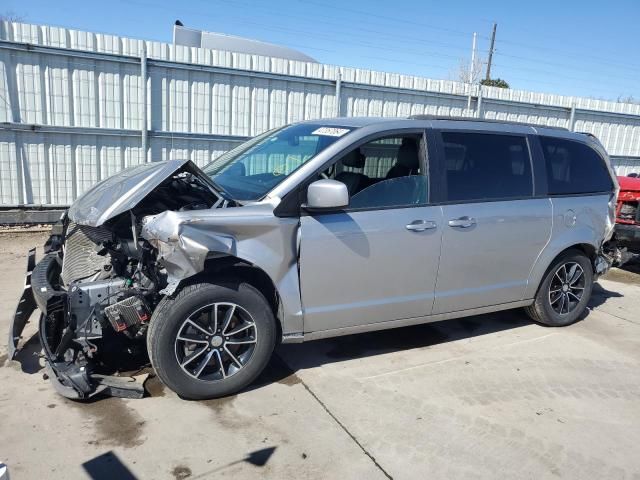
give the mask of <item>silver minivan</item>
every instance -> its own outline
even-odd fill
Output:
[[[121,172],[83,193],[54,228],[38,265],[30,251],[27,283],[10,332],[10,354],[15,355],[26,320],[36,307],[41,311],[39,330],[49,376],[60,393],[71,398],[87,398],[100,393],[134,397],[143,395],[142,388],[118,375],[135,355],[147,356],[160,379],[183,398],[200,399],[229,395],[249,385],[267,365],[275,345],[397,327],[523,307],[536,322],[551,326],[565,326],[581,318],[588,304],[594,281],[611,263],[603,249],[613,230],[617,184],[604,149],[594,137],[561,129],[490,121],[414,117],[409,119],[343,118],[302,122],[268,131],[214,160],[202,169],[186,159],[147,163]]]

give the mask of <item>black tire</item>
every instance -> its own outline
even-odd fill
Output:
[[[249,284],[238,281],[229,280],[212,283],[197,283],[186,286],[173,298],[164,298],[153,313],[148,332],[147,343],[149,356],[156,373],[165,385],[183,398],[197,400],[215,398],[234,394],[251,384],[267,365],[271,357],[276,341],[276,325],[274,315],[268,302],[260,292]],[[247,361],[239,370],[225,378],[204,380],[188,374],[178,362],[178,334],[184,331],[184,322],[193,315],[210,305],[217,302],[236,304],[243,311],[249,314],[255,326],[255,340],[252,352]],[[218,365],[214,357],[214,365],[206,368],[213,368]],[[205,347],[217,350],[206,343]]]
[[[536,322],[549,326],[557,327],[570,325],[578,320],[583,314],[589,302],[593,286],[593,267],[588,257],[583,253],[577,250],[569,250],[557,258],[548,269],[539,287],[533,305],[524,308],[528,315]],[[578,278],[574,284],[581,286],[571,288],[572,293],[565,293],[564,288],[570,291],[569,286],[564,287],[564,283],[569,284],[571,282],[562,282],[562,272],[558,270],[570,264],[569,271],[574,264],[580,265],[584,276],[584,282],[576,283],[582,279]],[[559,305],[567,300],[557,297],[562,294],[573,300],[573,304],[569,303],[566,307],[567,311],[561,315],[557,309],[565,310]],[[578,291],[572,288],[583,288],[579,301],[574,298]],[[559,285],[561,293],[554,293]],[[559,276],[555,275],[559,272]]]

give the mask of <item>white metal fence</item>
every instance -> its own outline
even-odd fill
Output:
[[[0,22],[0,206],[35,205],[67,205],[93,183],[129,165],[172,158],[189,158],[202,166],[244,139],[288,122],[341,115],[407,116],[415,113],[500,119],[555,126],[593,133],[602,141],[624,174],[640,165],[640,106],[591,99],[467,85],[463,83],[390,73],[188,47],[47,26]]]

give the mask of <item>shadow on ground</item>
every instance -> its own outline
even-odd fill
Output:
[[[113,479],[126,480],[136,480],[136,477],[114,452],[110,451],[90,460],[81,465],[91,480],[109,480]]]
[[[595,283],[593,289],[591,298],[589,302],[589,308],[594,309],[604,304],[610,298],[619,298],[624,296],[622,294],[614,291],[608,290],[598,283]]]
[[[270,382],[275,382],[291,384],[297,383],[295,372],[300,369],[310,368],[341,361],[366,358],[371,356],[393,352],[428,347],[453,341],[496,333],[533,324],[522,308],[488,314],[441,321],[419,325],[358,334],[316,341],[300,345],[281,345],[269,366],[254,384],[252,388],[257,388]],[[610,298],[623,297],[620,293],[606,289],[599,284],[595,284],[589,307],[593,309],[602,305]],[[580,321],[590,316],[588,310]]]
[[[281,345],[277,351],[277,357],[282,358],[281,362],[292,366],[288,373],[292,374],[296,370],[316,367],[322,365],[341,361],[357,359],[393,352],[428,347],[448,342],[490,334],[531,324],[531,319],[521,310],[513,310],[483,315],[447,320],[412,326],[358,334],[317,341],[301,345]],[[290,353],[294,353],[295,361],[289,361]]]
[[[83,468],[91,480],[110,480],[114,479],[123,480],[137,480],[137,478],[120,458],[112,451],[108,451],[82,464]],[[208,478],[212,475],[235,465],[246,463],[261,468],[267,464],[278,447],[273,446],[251,452],[244,457],[194,476],[191,468],[185,465],[178,465],[171,471],[171,475],[177,480],[189,478],[195,479]]]

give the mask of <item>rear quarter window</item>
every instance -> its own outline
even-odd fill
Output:
[[[613,190],[613,184],[608,170],[604,160],[599,153],[589,146],[580,142],[550,137],[540,137],[546,165],[548,191],[550,195],[564,195],[609,192]]]

